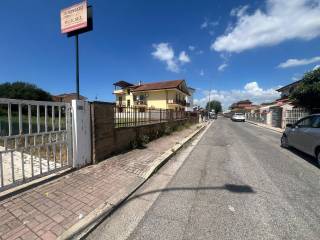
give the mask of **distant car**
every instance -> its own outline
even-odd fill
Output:
[[[209,114],[209,118],[212,119],[217,119],[217,114],[213,113],[215,112],[210,112]]]
[[[293,147],[312,156],[316,158],[319,165],[320,165],[320,114],[314,114],[301,119],[293,124],[287,124],[286,128],[282,136],[281,141],[281,146],[286,148]]]
[[[232,122],[233,121],[245,122],[245,115],[242,113],[234,113],[231,118]]]

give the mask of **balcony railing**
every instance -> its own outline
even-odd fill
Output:
[[[168,102],[168,104],[177,104],[183,106],[188,106],[189,105],[190,107],[190,103],[187,103],[186,100],[174,99],[169,99]]]
[[[145,100],[136,100],[135,102],[134,100],[134,105],[139,105],[137,106],[142,105],[147,105],[147,101]]]

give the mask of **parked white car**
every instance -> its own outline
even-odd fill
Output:
[[[236,121],[245,122],[245,115],[242,113],[234,113],[231,118],[232,121]]]
[[[293,147],[310,155],[316,157],[318,163],[320,166],[320,114],[315,114],[301,119],[294,124],[287,124],[285,131],[282,136],[281,141],[281,146],[286,148]]]

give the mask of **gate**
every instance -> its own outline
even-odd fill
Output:
[[[71,105],[67,103],[6,99],[0,97],[0,192],[7,189],[64,169],[72,167],[72,138],[71,115]]]
[[[293,124],[297,122],[300,119],[309,115],[310,114],[306,109],[302,108],[292,108],[294,109],[284,111],[284,114],[282,126],[284,127],[288,124]]]
[[[272,112],[272,127],[281,128],[282,126],[281,127],[282,121],[282,108],[277,106],[278,107],[270,107],[270,109]]]

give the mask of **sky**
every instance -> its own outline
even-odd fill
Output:
[[[150,1],[140,0],[89,0],[88,4],[93,6],[94,31],[79,35],[80,59],[80,93],[91,100],[114,101],[112,82],[123,80],[133,83],[181,79],[186,79],[188,86],[196,88],[195,103],[203,106],[209,98],[221,101],[225,109],[234,102],[250,98],[255,103],[267,102],[277,99],[279,95],[276,89],[301,78],[304,73],[320,66],[320,0],[259,0],[255,1],[237,0],[154,0]],[[66,0],[1,0],[0,27],[1,31],[0,46],[0,82],[26,81],[35,84],[53,94],[75,92],[75,40],[62,35],[60,29],[60,10],[80,1]]]

